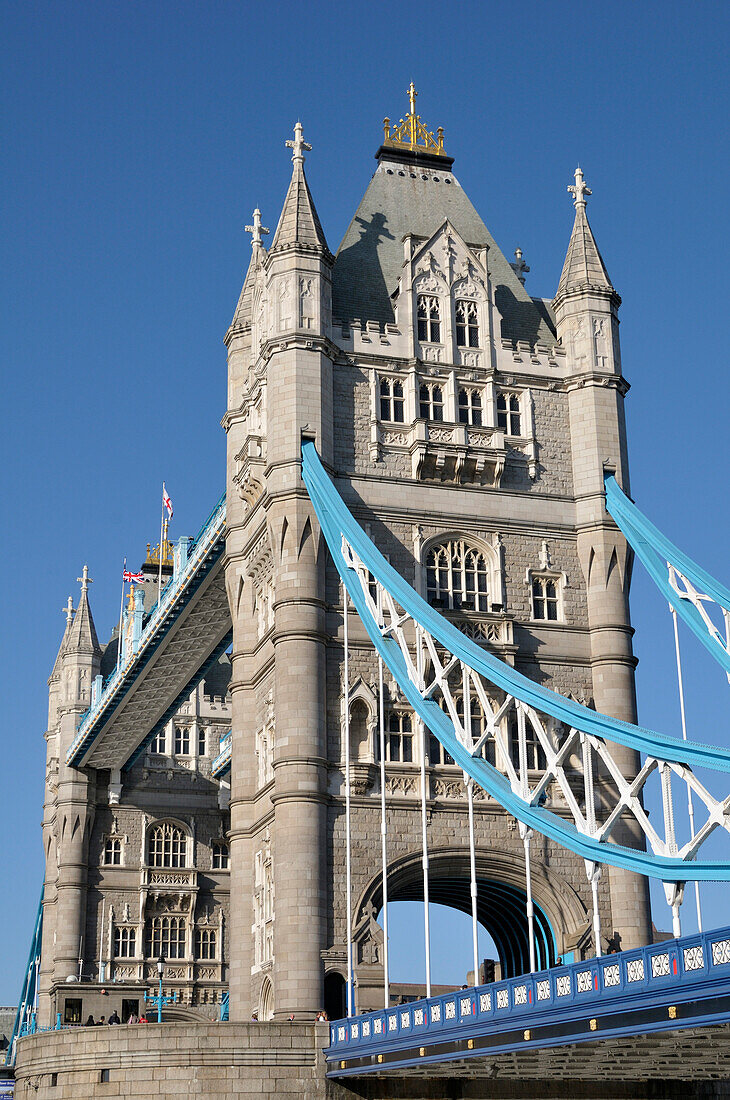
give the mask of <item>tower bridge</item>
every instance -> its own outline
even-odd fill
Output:
[[[647,1096],[660,1080],[663,1095],[710,1095],[701,1082],[726,1081],[730,998],[730,929],[682,932],[686,884],[728,880],[729,751],[637,725],[629,599],[632,553],[645,565],[675,616],[730,674],[730,592],[655,528],[630,499],[616,293],[586,216],[589,189],[579,168],[571,188],[574,223],[558,288],[551,300],[528,294],[523,252],[509,263],[458,182],[440,127],[436,137],[416,114],[412,84],[407,118],[385,129],[375,172],[335,256],[330,250],[303,169],[309,145],[295,127],[291,181],[269,249],[258,205],[251,220],[251,258],[229,331],[226,489],[194,540],[178,540],[163,589],[150,573],[132,594],[117,636],[100,645],[91,611],[86,570],[49,683],[43,891],[11,1050],[19,1081],[42,1097],[91,1096],[102,1080],[137,1098],[203,1088],[212,1098],[246,1090],[337,1096],[533,1095],[537,1078],[547,1096]],[[471,917],[472,984],[445,993],[432,986],[430,906],[446,904]],[[422,901],[423,981],[417,1001],[400,1004],[387,913],[397,899]],[[113,1007],[134,1017],[154,993],[165,1006],[161,1024],[91,1031],[82,1022]],[[654,941],[647,882],[664,883],[673,936]],[[480,985],[479,928],[489,931],[497,951],[494,980]],[[324,1006],[332,1022],[314,1023]]]

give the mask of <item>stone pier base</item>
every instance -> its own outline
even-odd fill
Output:
[[[328,1043],[328,1025],[288,1023],[172,1023],[93,1027],[41,1033],[18,1041],[16,1069],[16,1096],[22,1100],[82,1100],[123,1097],[132,1100],[185,1100],[196,1097],[217,1100],[246,1096],[254,1100],[277,1097],[295,1100],[324,1100],[326,1088],[322,1050]]]

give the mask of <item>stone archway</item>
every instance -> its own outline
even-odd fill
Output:
[[[527,926],[524,861],[505,852],[481,851],[476,854],[478,920],[495,942],[504,978],[529,971],[529,942]],[[535,943],[538,968],[550,967],[565,949],[565,943],[586,927],[588,916],[585,906],[573,888],[543,865],[536,862],[532,869],[533,898],[535,909]],[[429,851],[429,894],[432,901],[471,915],[469,848],[457,849],[437,849]],[[421,855],[412,855],[390,864],[388,876],[388,895],[390,901],[423,899]],[[372,879],[363,893],[356,909],[358,928],[368,915],[379,912],[382,905],[382,880],[380,874]]]

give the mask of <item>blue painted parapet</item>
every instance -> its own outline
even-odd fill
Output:
[[[495,1053],[722,1023],[730,1020],[730,927],[547,970],[345,1019],[330,1024],[330,1045],[325,1051],[328,1076],[357,1075],[377,1070],[474,1057]]]

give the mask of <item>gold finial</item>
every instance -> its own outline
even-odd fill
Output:
[[[127,608],[132,613],[135,609],[135,603],[134,596],[135,588],[134,584],[132,584],[128,593]]]
[[[410,110],[405,119],[400,119],[391,134],[389,117],[384,119],[384,146],[408,148],[412,151],[420,151],[445,157],[443,126],[437,129],[438,139],[427,128],[416,113],[415,101],[418,94],[412,80],[408,92]]]

